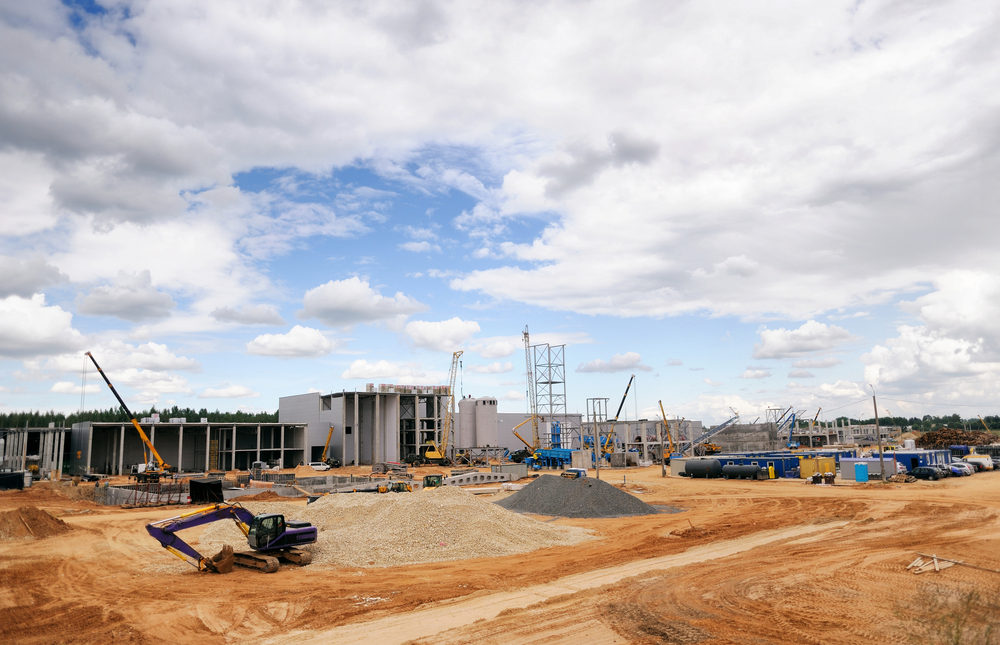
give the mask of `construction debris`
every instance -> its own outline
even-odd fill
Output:
[[[970,431],[946,428],[925,433],[914,441],[917,447],[931,449],[946,449],[952,445],[989,445],[997,440],[996,435],[983,431]]]
[[[658,510],[635,497],[603,481],[593,478],[570,479],[551,475],[542,475],[532,483],[497,504],[513,511],[543,515],[582,518],[613,517],[654,514]]]

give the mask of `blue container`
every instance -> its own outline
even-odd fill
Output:
[[[855,463],[854,466],[855,482],[869,482],[868,464],[866,463]]]

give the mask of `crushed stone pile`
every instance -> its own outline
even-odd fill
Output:
[[[46,511],[33,506],[23,506],[16,509],[0,512],[0,541],[10,541],[28,538],[42,538],[60,534],[73,530],[69,525]]]
[[[596,518],[654,514],[660,511],[650,505],[604,481],[592,478],[571,479],[550,475],[541,475],[536,480],[513,495],[496,503],[507,509],[518,512],[577,518]]]
[[[281,513],[288,519],[308,521],[318,528],[318,542],[306,546],[313,554],[312,566],[349,567],[384,567],[462,559],[503,556],[524,553],[542,548],[575,544],[591,538],[591,532],[585,529],[548,524],[509,511],[457,487],[446,486],[407,493],[355,493],[327,495],[308,505],[275,502],[242,504],[253,513]],[[238,551],[248,549],[245,539],[232,521],[209,524],[201,535],[196,548],[209,557],[227,543]]]

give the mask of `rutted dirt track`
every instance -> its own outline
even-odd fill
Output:
[[[200,574],[167,553],[143,530],[146,522],[175,514],[176,508],[129,510],[103,508],[38,485],[23,492],[0,492],[0,513],[29,506],[47,511],[72,529],[55,535],[0,538],[0,642],[33,643],[151,642],[168,640],[179,643],[281,642],[572,643],[734,643],[907,642],[931,629],[924,609],[946,589],[977,589],[986,594],[1000,589],[1000,574],[960,566],[916,576],[904,568],[920,551],[1000,570],[1000,472],[915,484],[810,486],[797,481],[742,482],[661,477],[658,467],[627,471],[628,487],[647,503],[684,508],[684,512],[615,519],[553,519],[553,523],[590,528],[599,537],[577,545],[545,549],[522,555],[385,568],[349,569],[286,566],[271,576],[240,568],[227,576]],[[622,471],[602,472],[603,480],[621,483]]]

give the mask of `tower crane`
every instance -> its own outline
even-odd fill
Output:
[[[537,450],[540,446],[540,441],[538,429],[537,406],[537,397],[535,385],[535,379],[528,326],[526,325],[523,332],[522,337],[525,350],[526,372],[527,389],[526,394],[529,407],[528,413],[532,429],[532,450]]]

